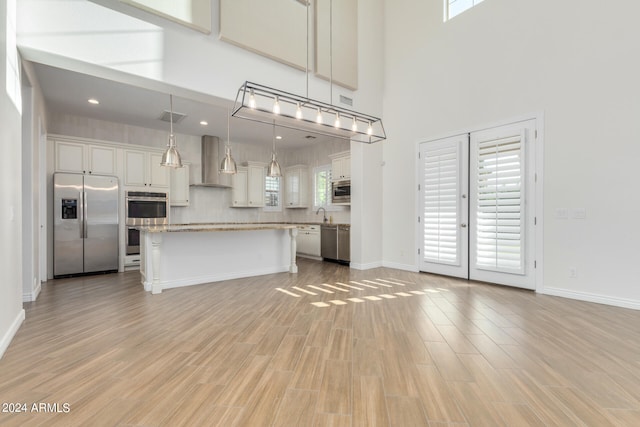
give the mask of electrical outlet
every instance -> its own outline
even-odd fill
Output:
[[[568,219],[569,215],[568,208],[556,208],[555,211],[555,218],[558,219]]]
[[[569,277],[572,278],[576,278],[577,276],[577,269],[574,267],[570,267],[569,270]]]

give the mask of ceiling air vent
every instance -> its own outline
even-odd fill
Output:
[[[186,116],[186,114],[175,112],[173,112],[173,123],[175,124],[181,122]],[[170,119],[171,115],[170,111],[164,110],[159,119],[166,122],[170,122]]]

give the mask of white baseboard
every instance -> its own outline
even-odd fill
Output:
[[[413,265],[402,264],[393,262],[385,261],[383,261],[382,264],[383,267],[391,268],[395,269],[408,271],[415,272],[419,272],[419,270],[417,266]]]
[[[32,292],[24,293],[23,294],[23,302],[31,302],[36,301],[36,300],[38,296],[41,291],[41,283],[38,283],[36,287]]]
[[[322,257],[318,256],[297,253],[296,256],[298,257],[310,259],[320,261],[322,261]]]
[[[351,263],[350,261],[350,268],[352,268],[358,270],[365,270],[382,267],[382,261],[378,261],[367,263],[356,263],[352,261]]]
[[[0,340],[0,360],[4,354],[21,325],[25,318],[25,310],[21,309],[9,328]]]
[[[570,291],[565,289],[545,287],[544,289],[537,292],[541,294],[562,297],[583,301],[597,303],[619,307],[640,310],[640,301],[613,297],[602,295],[583,292]]]

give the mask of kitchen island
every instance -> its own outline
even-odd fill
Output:
[[[296,237],[298,231],[296,225],[286,224],[259,224],[195,224],[140,227],[140,264],[141,280],[145,290],[155,294],[161,293],[165,289],[282,272],[297,273],[296,256]]]

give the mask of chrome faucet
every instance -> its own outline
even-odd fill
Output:
[[[317,211],[316,210],[316,215],[321,211],[319,210],[323,210],[323,221],[325,224],[328,220],[326,216],[326,211],[324,207],[319,207]]]

